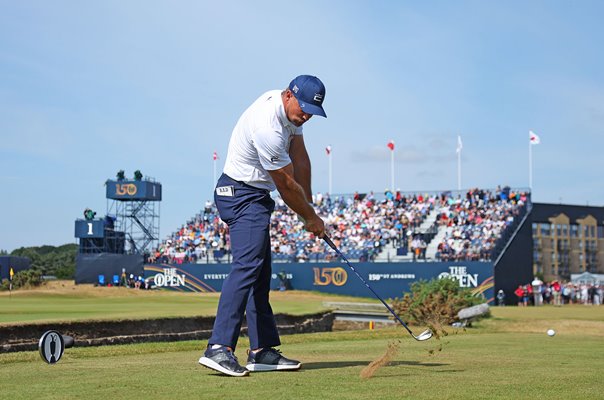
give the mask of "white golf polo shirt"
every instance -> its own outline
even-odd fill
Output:
[[[235,180],[240,181],[255,187],[272,191],[276,189],[274,182],[267,171],[280,169],[291,163],[289,152],[290,143],[294,135],[302,135],[302,127],[297,127],[290,122],[286,116],[281,96],[281,90],[275,90],[264,93],[242,114],[232,133],[225,162],[224,173]]]

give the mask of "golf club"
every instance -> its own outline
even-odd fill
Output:
[[[343,254],[335,245],[327,235],[323,235],[324,240],[339,256],[365,285],[383,304],[388,310],[413,337],[415,339],[418,341],[423,341],[427,340],[431,338],[433,334],[429,328],[416,337],[407,325],[381,297],[377,294],[363,278],[355,269],[353,266]]]

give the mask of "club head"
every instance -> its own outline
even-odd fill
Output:
[[[416,340],[421,341],[429,340],[433,335],[432,331],[428,329],[427,330],[423,332],[419,335],[415,337]]]

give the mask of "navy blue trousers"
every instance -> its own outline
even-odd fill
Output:
[[[215,202],[222,220],[229,226],[232,257],[232,268],[222,287],[216,318],[209,344],[218,344],[236,348],[245,312],[251,349],[279,346],[280,341],[272,309],[269,303],[271,272],[270,220],[275,204],[267,190],[259,189],[234,180],[223,173],[217,182],[217,188],[232,187],[233,193],[228,189],[214,191]],[[218,192],[231,195],[219,195]]]

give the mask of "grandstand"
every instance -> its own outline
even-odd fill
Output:
[[[352,260],[364,262],[461,261],[495,261],[501,254],[510,237],[530,209],[530,194],[528,190],[500,186],[495,189],[472,189],[460,192],[448,191],[433,193],[404,193],[387,191],[383,194],[368,193],[333,196],[319,193],[312,197],[317,213],[326,221],[327,230],[338,247]],[[213,204],[208,203],[203,210],[160,243],[148,261],[172,264],[203,263],[230,263],[230,244],[227,226],[221,221]],[[275,197],[276,205],[271,221],[271,244],[274,263],[331,262],[334,256],[323,242],[304,230],[301,222],[280,198]]]

